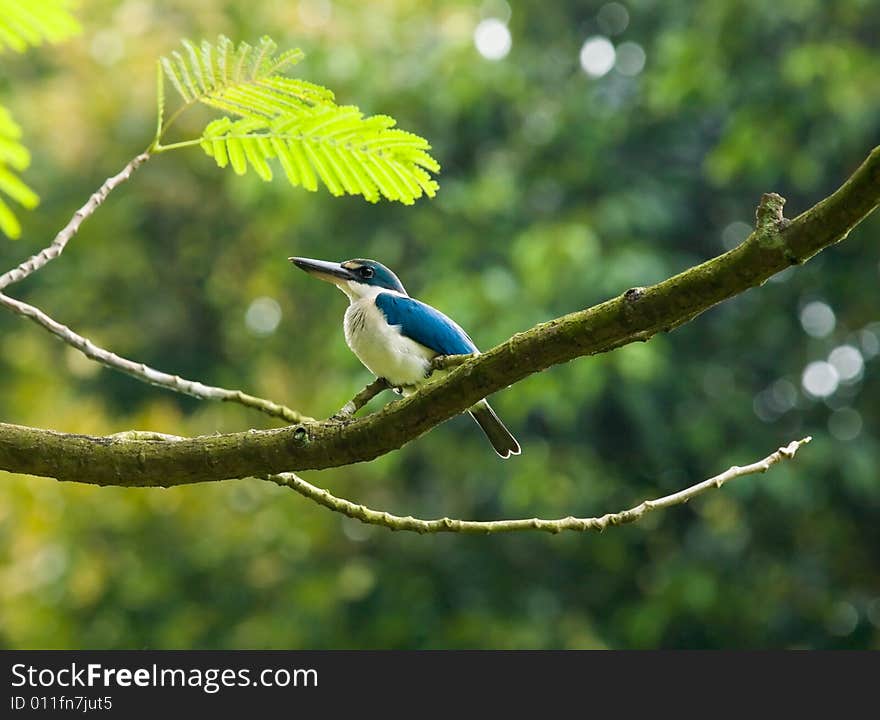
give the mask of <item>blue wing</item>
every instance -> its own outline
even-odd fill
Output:
[[[412,298],[390,293],[380,293],[376,298],[375,303],[385,316],[389,325],[400,326],[403,335],[443,355],[470,354],[478,351],[476,346],[464,330],[448,317],[432,307]]]

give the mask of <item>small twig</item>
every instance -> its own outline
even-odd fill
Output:
[[[385,390],[391,387],[389,383],[383,378],[378,378],[366,386],[348,402],[336,413],[330,418],[334,420],[344,420],[350,418],[375,397]]]
[[[761,460],[743,467],[735,466],[720,474],[676,493],[652,500],[647,500],[632,508],[623,511],[590,518],[569,517],[552,520],[536,518],[492,521],[466,521],[447,517],[431,520],[397,516],[360,505],[334,495],[305,481],[293,473],[284,473],[266,477],[270,481],[293,490],[307,498],[333,511],[368,524],[382,526],[395,531],[413,531],[421,534],[447,532],[483,534],[535,530],[557,533],[564,531],[602,531],[608,527],[635,522],[651,511],[681,505],[711,489],[720,489],[726,482],[739,477],[765,472],[780,461],[793,458],[798,449],[811,441],[811,436],[798,441],[794,441]]]
[[[126,359],[98,346],[87,338],[76,333],[66,326],[58,322],[36,307],[0,293],[0,304],[15,313],[30,319],[84,354],[88,358],[108,367],[125,373],[147,383],[201,399],[234,402],[256,409],[268,415],[282,419],[289,423],[299,423],[316,422],[313,418],[301,414],[285,406],[235,390],[206,385],[200,382],[187,380],[152,368],[144,364]]]
[[[133,159],[116,175],[107,179],[102,185],[90,198],[86,204],[76,211],[69,222],[56,236],[52,243],[38,254],[34,255],[16,267],[0,276],[0,291],[11,284],[22,280],[54,259],[61,255],[70,239],[75,235],[83,221],[92,215],[95,211],[105,200],[111,191],[129,179],[136,169],[150,158],[149,153],[142,153]]]

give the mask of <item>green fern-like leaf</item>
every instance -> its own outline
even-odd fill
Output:
[[[13,171],[22,171],[30,164],[30,155],[27,149],[20,143],[21,129],[6,109],[0,106],[0,192],[27,209],[31,209],[36,206],[39,200],[37,196]],[[18,238],[21,233],[20,223],[4,198],[0,194],[0,231],[12,238]]]
[[[255,47],[243,42],[237,46],[222,34],[215,45],[205,41],[198,47],[190,41],[183,41],[184,52],[176,51],[160,60],[164,72],[186,104],[201,103],[243,118],[272,118],[283,113],[307,112],[316,107],[333,104],[333,93],[326,88],[301,80],[286,77],[282,73],[302,59],[305,55],[298,49],[278,53],[276,42],[264,36]]]
[[[56,42],[67,38],[79,31],[79,25],[69,11],[71,4],[70,0],[0,0],[0,51],[8,49],[21,53],[29,46],[37,45],[45,41]]]
[[[220,167],[230,167],[239,175],[252,168],[263,180],[271,181],[279,164],[290,184],[314,191],[323,184],[333,195],[360,195],[374,203],[382,197],[410,204],[423,195],[434,196],[438,186],[430,173],[439,171],[439,165],[427,151],[431,148],[425,139],[397,128],[393,119],[383,115],[365,117],[356,107],[336,106],[333,93],[322,86],[282,74],[304,57],[299,49],[279,53],[276,43],[266,36],[255,46],[233,42],[221,35],[216,43],[202,42],[199,46],[184,40],[183,49],[160,61],[166,76],[188,106],[199,102],[228,114],[209,123],[199,140],[155,146],[158,152],[199,143]],[[164,134],[161,82],[159,90],[159,139]]]
[[[264,181],[274,177],[270,160],[277,160],[290,184],[315,192],[321,183],[334,195],[360,195],[374,203],[382,197],[409,205],[424,194],[433,198],[438,187],[429,172],[439,172],[439,164],[428,153],[430,146],[425,139],[394,127],[395,122],[391,117],[380,115],[365,118],[356,107],[334,106],[306,115],[281,115],[273,119],[247,118],[235,121],[225,117],[211,122],[204,131],[201,144],[206,153],[214,158],[219,167],[231,166],[237,174],[244,174],[250,166]]]

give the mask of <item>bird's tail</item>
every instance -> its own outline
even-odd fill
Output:
[[[521,451],[519,444],[492,409],[488,402],[484,399],[472,407],[469,412],[488,438],[499,457],[506,459],[513,455],[519,455]]]

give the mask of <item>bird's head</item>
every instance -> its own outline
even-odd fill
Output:
[[[320,279],[334,284],[353,300],[385,290],[390,290],[407,295],[403,285],[391,270],[377,261],[368,259],[354,259],[339,263],[296,257],[292,257],[288,259],[302,270]]]

